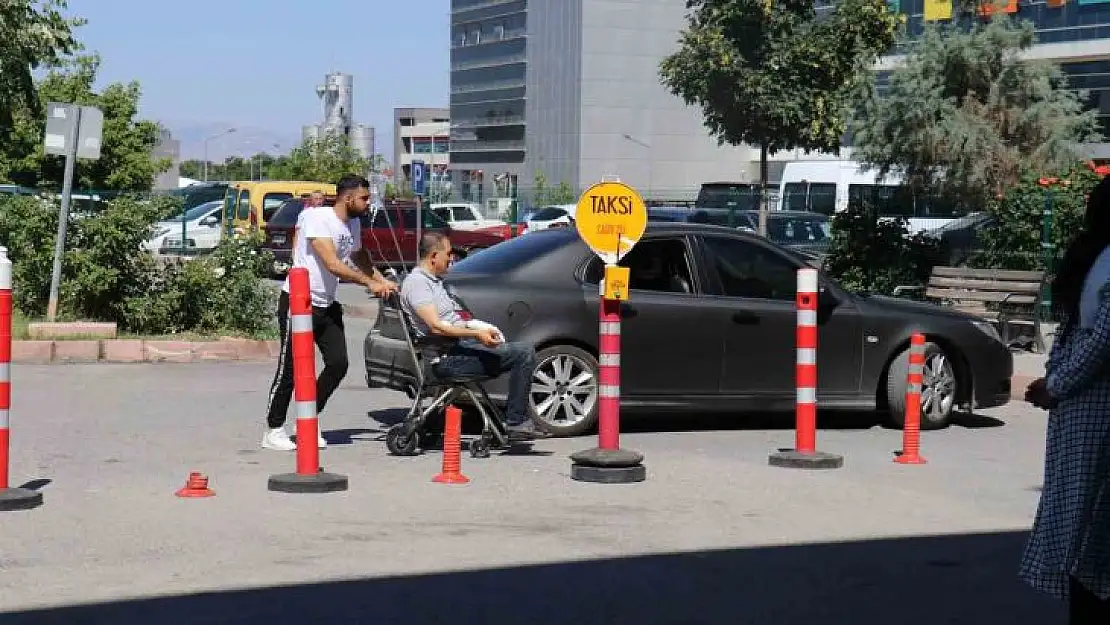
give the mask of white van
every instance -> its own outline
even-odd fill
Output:
[[[788,210],[806,210],[828,215],[845,210],[852,201],[870,201],[879,208],[880,216],[908,217],[910,233],[939,227],[965,215],[966,211],[957,207],[915,196],[902,186],[903,178],[893,174],[881,179],[876,170],[864,171],[860,163],[848,160],[825,160],[821,161],[794,161],[786,164],[781,178],[778,208]]]

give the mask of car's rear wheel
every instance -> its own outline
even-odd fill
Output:
[[[951,355],[935,343],[925,343],[925,361],[922,378],[920,430],[940,429],[948,426],[956,412],[959,387],[956,365]],[[898,428],[904,427],[905,419],[907,376],[909,368],[909,349],[907,348],[897,355],[890,365],[886,382],[886,396],[890,424]]]
[[[546,430],[557,436],[576,436],[587,432],[594,428],[597,420],[598,398],[598,362],[594,356],[582,349],[568,345],[556,345],[542,350],[537,354],[536,365],[529,394],[529,403],[534,419]]]

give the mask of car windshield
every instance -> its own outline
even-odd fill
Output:
[[[286,200],[282,205],[273,215],[267,224],[284,227],[294,226],[300,213],[302,212],[304,205],[303,201],[298,199]]]
[[[183,216],[177,215],[167,221],[173,221],[180,222],[184,216],[185,221],[193,221],[201,218],[215,209],[218,209],[223,202],[218,201],[210,202],[196,206],[186,211]]]
[[[539,210],[530,217],[531,220],[538,221],[548,221],[560,218],[564,216],[568,215],[567,211],[561,208],[555,207],[546,207]]]
[[[758,206],[758,194],[753,185],[740,183],[706,183],[701,185],[695,204],[697,207],[749,209]]]
[[[567,237],[565,229],[556,229],[535,232],[505,241],[467,257],[453,265],[449,272],[463,274],[496,274],[513,270],[529,261],[544,255],[567,244],[578,237]]]

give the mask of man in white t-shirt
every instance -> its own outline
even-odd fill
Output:
[[[367,213],[370,203],[370,184],[364,177],[348,175],[338,181],[335,206],[306,206],[298,217],[293,244],[293,267],[303,267],[308,269],[312,306],[313,334],[325,365],[317,380],[316,403],[317,412],[321,411],[346,374],[348,362],[342,307],[335,299],[340,279],[363,285],[378,297],[397,291],[397,285],[384,277],[371,261],[369,254],[361,245],[360,217]],[[277,314],[282,336],[278,367],[269,394],[266,432],[262,440],[262,448],[289,451],[297,449],[284,427],[294,387],[293,376],[292,334],[289,322],[289,282],[287,277],[280,296]],[[322,432],[317,443],[321,449],[326,446]]]

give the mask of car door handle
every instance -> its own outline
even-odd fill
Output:
[[[744,311],[733,312],[732,321],[737,324],[744,325],[754,325],[759,324],[760,320],[759,316],[751,312]]]

